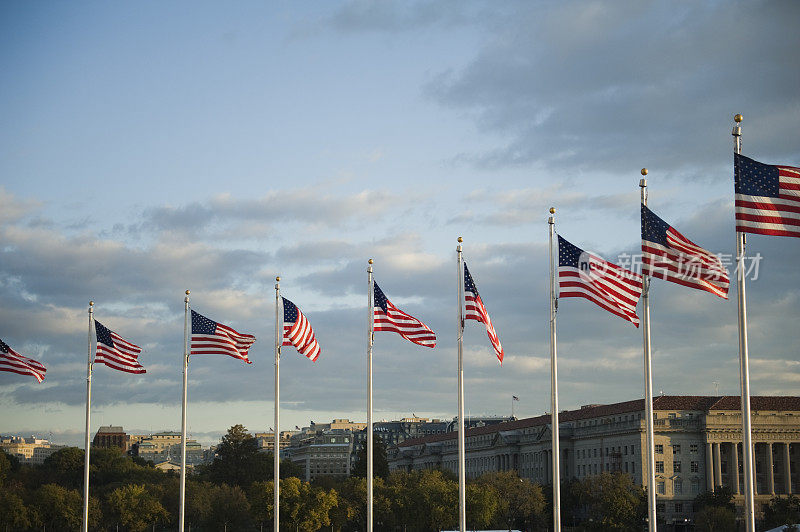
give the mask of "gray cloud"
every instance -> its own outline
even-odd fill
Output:
[[[477,154],[465,153],[461,159],[488,168],[535,164],[546,168],[626,170],[631,154],[647,158],[651,165],[667,169],[671,174],[696,179],[713,179],[711,171],[730,161],[724,157],[709,159],[708,153],[729,153],[732,116],[737,111],[752,119],[745,122],[748,147],[756,145],[761,159],[782,158],[798,154],[792,131],[800,115],[793,87],[800,85],[796,54],[800,39],[792,24],[800,14],[800,6],[791,2],[746,2],[676,5],[659,2],[591,3],[576,1],[514,5],[498,11],[505,16],[503,31],[492,32],[484,47],[465,69],[444,71],[429,82],[425,93],[443,105],[472,113],[480,130],[502,136],[503,145]]]

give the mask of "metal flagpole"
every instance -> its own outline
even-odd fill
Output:
[[[373,330],[374,326],[374,302],[373,259],[368,260],[369,265],[367,269],[368,277],[368,331],[367,354],[367,471],[367,532],[372,532],[373,528],[373,436],[372,405],[372,352],[374,336]]]
[[[457,382],[458,404],[458,469],[459,491],[459,532],[465,532],[466,528],[465,475],[465,435],[464,412],[463,365],[464,297],[464,286],[463,267],[462,246],[463,238],[458,236],[457,255],[458,312],[457,353]]]
[[[186,289],[185,294],[184,349],[183,356],[183,383],[182,406],[181,443],[181,462],[180,485],[179,528],[179,532],[184,532],[185,506],[186,455],[187,419],[187,395],[188,373],[189,347],[189,310],[190,312],[189,300],[190,290]]]
[[[739,356],[740,374],[743,450],[745,493],[745,524],[747,532],[755,532],[754,513],[754,495],[753,454],[750,403],[747,322],[744,261],[746,241],[745,234],[737,230],[736,237],[738,313]],[[734,142],[734,153],[741,154],[741,129],[740,124],[743,119],[741,113],[734,116],[736,124],[732,131]],[[736,474],[738,483],[738,471]]]
[[[83,505],[82,532],[88,532],[88,516],[89,494],[89,475],[90,453],[90,422],[91,400],[91,385],[93,365],[92,360],[92,351],[91,346],[93,321],[93,301],[89,301],[88,314],[89,318],[88,335],[87,387],[86,411],[85,444],[84,476]]]
[[[283,342],[283,329],[279,315],[280,307],[280,294],[279,287],[280,277],[277,275],[275,287],[275,385],[274,412],[274,519],[274,531],[279,532],[279,508],[280,478],[279,471],[280,467],[279,446],[279,381],[279,366],[281,351],[281,346]]]
[[[650,277],[643,274],[642,289],[642,320],[644,363],[645,405],[647,456],[647,483],[648,505],[648,528],[649,532],[655,532],[657,528],[656,515],[655,469],[653,403],[650,328],[649,297]],[[639,184],[641,191],[641,203],[647,206],[647,181],[645,177],[649,171],[644,167],[641,171],[642,177]]]
[[[560,452],[559,429],[558,391],[557,382],[557,358],[556,325],[557,299],[556,300],[554,254],[553,248],[554,242],[554,220],[555,208],[551,207],[549,211],[550,215],[548,219],[549,229],[549,240],[550,246],[549,250],[550,270],[550,343],[551,365],[551,418],[553,486],[553,518],[554,532],[560,532]]]

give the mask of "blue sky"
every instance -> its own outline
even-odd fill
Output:
[[[347,2],[197,3],[5,2],[0,8],[0,176],[0,339],[49,366],[44,385],[1,373],[2,433],[54,432],[54,439],[78,443],[83,430],[87,302],[95,299],[97,319],[143,347],[144,376],[125,375],[101,366],[95,369],[93,431],[102,423],[122,425],[129,431],[176,429],[180,423],[180,366],[184,289],[191,289],[194,310],[257,336],[249,367],[231,359],[191,360],[189,432],[208,443],[236,422],[258,431],[272,426],[273,277],[281,274],[283,294],[298,305],[314,326],[324,353],[314,365],[287,348],[282,358],[282,430],[333,417],[365,418],[365,261],[374,257],[376,278],[392,302],[428,323],[440,336],[436,350],[422,349],[389,334],[378,334],[375,346],[375,406],[378,419],[411,414],[452,418],[456,409],[454,248],[459,234],[465,238],[465,257],[506,349],[506,363],[498,368],[481,327],[468,323],[466,338],[466,409],[476,414],[508,414],[513,393],[518,415],[538,415],[549,408],[547,301],[547,207],[557,206],[557,229],[566,239],[611,259],[639,248],[639,169],[649,167],[650,207],[691,239],[716,252],[733,254],[731,116],[743,112],[744,153],[764,162],[800,165],[796,128],[800,117],[797,21],[800,9],[793,2]],[[735,292],[728,301],[654,281],[652,304],[655,388],[671,394],[697,394],[738,393]],[[583,301],[568,300],[559,310],[560,404],[566,408],[642,397],[641,331]],[[800,247],[794,240],[753,236],[748,250],[763,256],[759,278],[749,285],[752,391],[757,394],[797,394],[800,373],[794,328],[800,313],[796,268]]]

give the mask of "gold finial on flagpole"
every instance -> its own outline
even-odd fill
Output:
[[[648,169],[646,168],[642,168],[641,171],[641,175],[644,176],[648,175]]]
[[[463,241],[463,239],[460,235],[457,240],[460,243],[464,242]]]
[[[186,295],[188,296],[190,294],[190,290],[187,289],[185,292]]]
[[[276,281],[279,282],[280,282],[281,279],[280,276],[276,276]]]
[[[368,262],[370,265],[373,264],[373,259],[369,259]]]
[[[736,114],[734,118],[735,122],[739,123],[743,121],[743,117],[742,114]]]
[[[551,207],[549,210],[550,214],[555,214],[556,210],[555,207]]]
[[[94,302],[90,300],[89,305],[91,307],[93,307],[94,306]]]

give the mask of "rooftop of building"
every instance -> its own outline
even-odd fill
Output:
[[[692,411],[709,413],[741,410],[740,396],[675,396],[666,395],[653,398],[653,411]],[[599,404],[586,405],[576,410],[567,410],[559,412],[559,424],[563,423],[645,411],[644,399],[640,399],[605,405]],[[465,437],[550,425],[551,415],[547,413],[543,415],[469,429],[465,431]],[[800,396],[751,396],[751,412],[766,411],[800,411]],[[457,438],[458,431],[405,440],[397,447],[406,447],[449,440]]]

